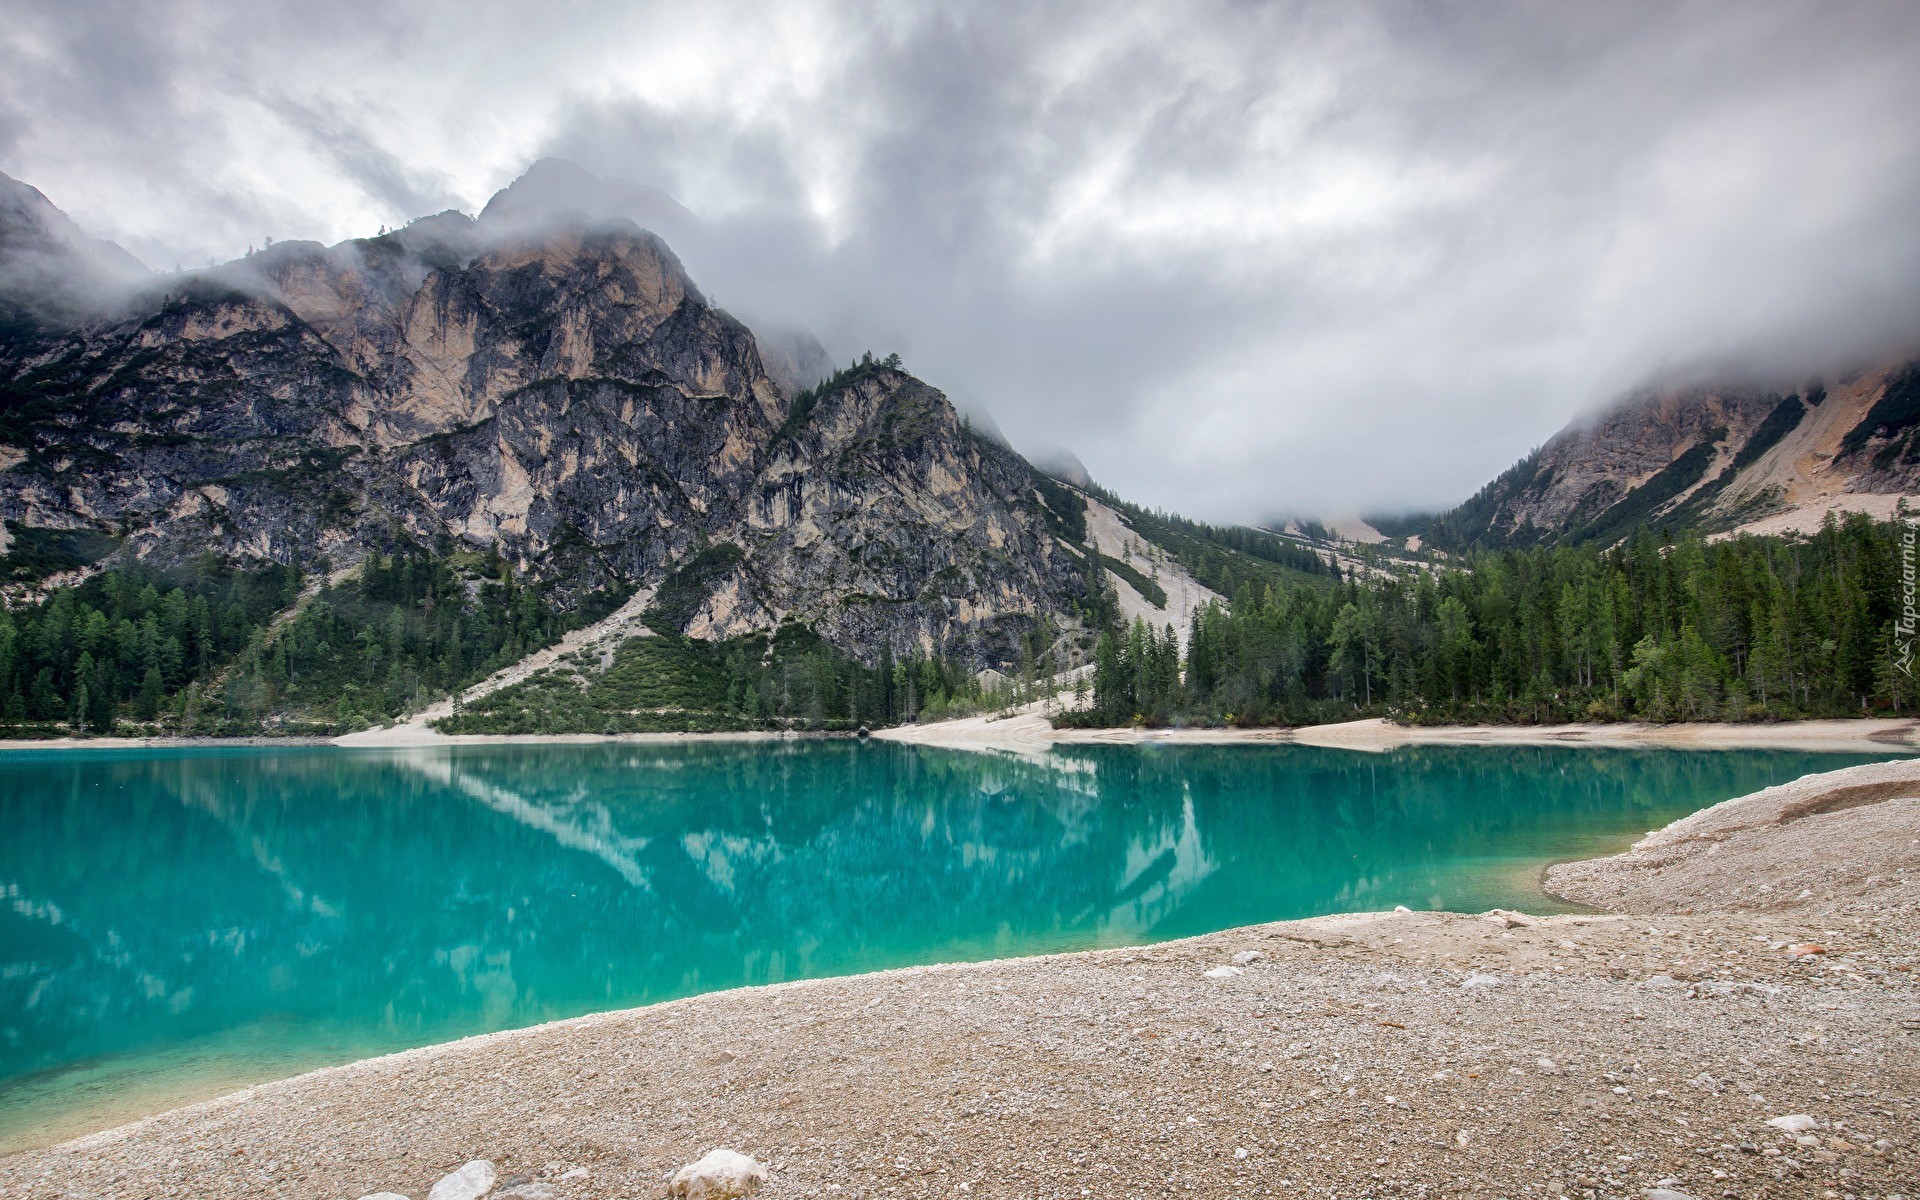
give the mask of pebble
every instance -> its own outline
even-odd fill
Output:
[[[1240,968],[1232,966],[1221,966],[1204,972],[1205,977],[1213,979],[1231,979],[1244,973]]]
[[[1818,1128],[1819,1122],[1808,1114],[1790,1114],[1770,1119],[1766,1123],[1770,1126],[1788,1133],[1804,1133]]]
[[[668,1190],[670,1196],[685,1197],[689,1200],[729,1200],[750,1194],[758,1189],[767,1179],[767,1169],[752,1157],[720,1146],[695,1162],[682,1167],[673,1177]]]
[[[432,1187],[427,1200],[476,1200],[493,1189],[498,1177],[494,1164],[486,1160],[473,1160],[445,1176]]]

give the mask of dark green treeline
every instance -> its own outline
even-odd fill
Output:
[[[313,582],[295,567],[205,556],[190,564],[160,569],[135,561],[54,591],[36,605],[0,612],[0,726],[19,731],[111,733],[120,722],[168,732],[233,735],[262,732],[337,732],[395,716],[550,643],[569,628],[602,615],[599,607],[559,614],[495,554],[406,552],[370,555],[357,577],[336,588],[324,580],[290,620],[284,616]]]
[[[1899,528],[1855,516],[1803,539],[1671,540],[1645,533],[1614,549],[1535,549],[1483,554],[1444,567],[1324,583],[1244,582],[1230,606],[1195,613],[1184,656],[1173,630],[1109,625],[1095,649],[1094,710],[1062,718],[1078,725],[1168,721],[1290,723],[1390,714],[1417,721],[1735,720],[1909,712],[1920,697],[1898,659]],[[623,597],[608,593],[562,613],[493,554],[408,551],[371,557],[355,579],[334,587],[277,564],[235,564],[212,556],[164,570],[132,562],[0,615],[0,726],[17,731],[108,733],[129,723],[152,733],[336,732],[395,717],[472,682],[610,611]],[[884,724],[991,711],[1028,697],[1072,657],[1074,636],[1042,622],[1026,638],[1017,672],[996,682],[934,653],[864,666],[800,626],[719,644],[668,636],[628,642],[605,673],[571,662],[455,716],[460,731],[536,732]],[[1115,607],[1097,602],[1085,615],[1106,623]]]
[[[1194,614],[1184,662],[1172,628],[1108,629],[1097,648],[1093,712],[1071,719],[1082,724],[1180,720],[1295,723],[1392,714],[1418,721],[1737,720],[1851,715],[1912,709],[1918,689],[1899,665],[1893,622],[1898,602],[1899,528],[1857,514],[1806,538],[1670,539],[1644,532],[1614,549],[1541,549],[1480,555],[1437,572],[1414,570],[1345,582],[1337,587],[1241,588],[1228,611],[1216,605]]]
[[[263,626],[299,594],[303,581],[299,570],[274,564],[250,571],[239,570],[210,554],[193,563],[161,571],[137,564],[91,577],[79,586],[58,588],[38,606],[17,611],[0,610],[0,722],[9,727],[51,722],[79,731],[106,732],[122,717],[151,722],[166,708],[192,698],[192,704],[219,671],[258,637]]]

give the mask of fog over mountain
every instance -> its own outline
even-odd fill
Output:
[[[834,2],[758,5],[344,3],[332,6],[75,2],[15,5],[0,28],[0,171],[35,186],[86,231],[163,270],[231,258],[270,238],[333,242],[452,207],[473,214],[541,157],[569,159],[645,210],[704,291],[758,328],[812,329],[835,359],[898,350],[916,374],[993,415],[1014,445],[1039,457],[1064,447],[1124,495],[1211,519],[1456,503],[1576,414],[1649,380],[1716,373],[1799,380],[1913,347],[1920,330],[1920,7],[1872,3],[1360,4],[907,5]]]

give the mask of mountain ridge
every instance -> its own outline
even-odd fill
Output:
[[[1738,532],[1810,532],[1828,512],[1860,511],[1885,520],[1904,496],[1920,506],[1920,360],[1902,357],[1832,379],[1781,390],[1750,384],[1708,384],[1642,389],[1589,417],[1577,419],[1457,507],[1430,517],[1370,517],[1371,523],[1407,545],[1455,551],[1547,544],[1612,544],[1643,528],[1695,529],[1714,534]]]
[[[369,551],[449,543],[491,549],[554,588],[559,600],[651,585],[716,543],[739,546],[739,559],[688,617],[691,628],[720,637],[793,619],[820,623],[856,655],[936,649],[982,663],[1011,663],[1022,631],[1035,620],[1068,621],[1087,588],[1077,565],[1048,536],[1024,458],[973,435],[940,391],[871,358],[822,389],[806,422],[789,430],[791,398],[762,363],[753,331],[706,300],[664,240],[627,220],[567,215],[501,224],[445,212],[375,238],[338,243],[283,242],[211,270],[160,278],[62,328],[47,322],[0,359],[0,515],[24,528],[114,531],[134,557],[176,561],[210,550],[312,567],[355,561]]]

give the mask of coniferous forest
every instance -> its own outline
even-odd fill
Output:
[[[20,732],[170,732],[224,736],[260,733],[337,733],[389,719],[491,673],[608,609],[553,612],[540,589],[520,585],[507,563],[491,554],[405,552],[372,555],[340,585],[276,563],[235,563],[213,555],[167,570],[132,562],[54,591],[37,605],[0,611],[0,724]]]
[[[1828,717],[1911,711],[1920,689],[1896,664],[1898,530],[1856,514],[1805,539],[1744,537],[1716,542],[1642,532],[1614,549],[1535,549],[1482,554],[1437,571],[1408,567],[1327,587],[1241,588],[1230,607],[1211,606],[1193,615],[1185,659],[1173,628],[1109,628],[1097,645],[1092,708],[1060,719],[1075,725],[1184,722],[1307,723],[1374,715],[1419,722],[1700,721]]]
[[[1303,724],[1381,715],[1412,722],[1742,721],[1910,712],[1920,690],[1897,664],[1898,527],[1855,515],[1804,538],[1679,539],[1644,531],[1614,548],[1519,548],[1423,565],[1389,560],[1345,574],[1287,558],[1286,546],[1231,546],[1232,533],[1134,510],[1128,517],[1183,536],[1175,556],[1221,581],[1242,578],[1230,604],[1198,610],[1186,631],[1121,624],[1111,586],[1089,586],[1080,629],[1036,622],[1012,671],[982,673],[936,652],[895,656],[887,646],[866,662],[793,622],[771,632],[711,643],[677,634],[671,612],[651,613],[657,636],[628,639],[603,663],[572,655],[441,720],[444,732],[608,732],[877,726],[997,711],[1048,692],[1046,680],[1092,653],[1090,703],[1054,718],[1063,724]],[[166,569],[132,561],[0,614],[0,726],[16,733],[334,734],[397,718],[465,687],[613,610],[625,595],[595,595],[563,613],[497,555],[444,548],[377,554],[337,578],[270,563],[236,563],[211,555]],[[1107,561],[1088,555],[1089,578]]]
[[[37,604],[0,610],[0,731],[13,736],[108,735],[333,735],[396,719],[455,693],[613,611],[625,594],[595,594],[569,612],[556,611],[543,588],[526,584],[499,555],[443,549],[373,554],[338,581],[272,563],[234,563],[214,555],[168,570],[134,562],[53,591]],[[1009,707],[1055,669],[1057,632],[1044,620],[1026,636],[1019,677],[996,683],[937,651],[895,657],[885,647],[872,667],[831,646],[805,625],[791,621],[773,632],[710,643],[676,633],[676,596],[663,587],[663,602],[646,615],[656,634],[626,640],[603,665],[579,651],[440,720],[448,733],[586,733],[797,728],[830,730],[944,718]]]

